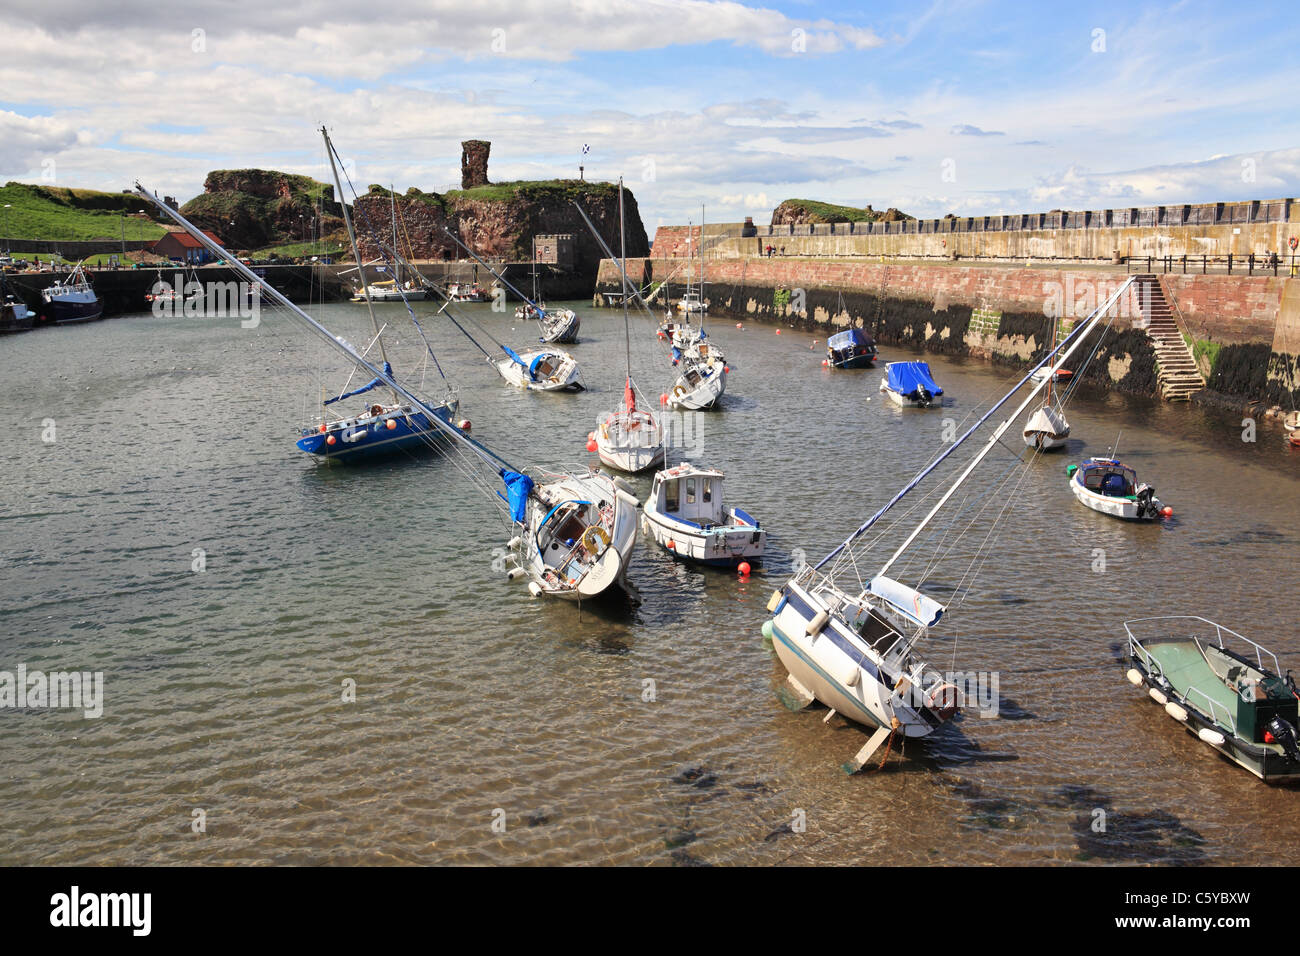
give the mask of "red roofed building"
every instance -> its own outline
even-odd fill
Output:
[[[207,248],[187,232],[181,231],[173,231],[156,241],[150,248],[155,255],[193,265],[200,265],[215,259]],[[205,230],[204,235],[220,246],[221,240],[213,233]]]

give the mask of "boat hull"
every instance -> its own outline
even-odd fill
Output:
[[[938,407],[942,405],[942,396],[935,396],[928,400],[905,395],[894,389],[889,388],[886,381],[882,381],[880,391],[892,402],[901,407],[925,408]]]
[[[417,411],[408,415],[398,414],[385,415],[363,424],[304,435],[296,444],[304,452],[331,462],[354,462],[428,450],[446,440],[438,426],[432,423],[424,412]],[[456,409],[446,406],[439,406],[433,410],[446,424],[450,424]],[[395,424],[391,429],[387,424],[390,420]]]
[[[726,387],[726,367],[719,365],[709,366],[709,373],[696,383],[691,384],[684,375],[678,379],[669,393],[667,403],[670,408],[677,410],[710,410],[717,407]]]
[[[589,476],[571,476],[548,484],[539,490],[539,497],[530,501],[525,535],[519,562],[533,582],[537,593],[574,602],[596,598],[609,593],[628,590],[627,575],[636,542],[638,501],[607,476],[598,474]],[[549,503],[576,499],[607,503],[613,510],[601,525],[610,538],[596,561],[578,570],[569,562],[569,556],[563,553],[557,561],[553,556],[558,549],[539,550],[540,530],[547,523],[552,507]]]
[[[1164,504],[1157,498],[1151,498],[1151,505],[1144,514],[1139,515],[1139,503],[1132,499],[1097,494],[1086,488],[1077,474],[1069,480],[1071,491],[1080,503],[1094,511],[1124,520],[1138,522],[1151,522],[1157,520]]]
[[[875,353],[861,354],[843,358],[831,358],[829,367],[834,369],[851,370],[869,369],[873,367],[876,357]]]
[[[715,567],[733,568],[743,561],[753,564],[761,561],[765,551],[766,531],[756,525],[742,524],[729,525],[725,530],[706,531],[672,519],[659,513],[650,506],[643,511],[642,531],[664,550],[676,558],[691,563]]]
[[[103,316],[102,304],[97,298],[90,301],[71,301],[55,299],[48,303],[47,310],[48,320],[57,325],[66,325],[77,324],[100,320]]]

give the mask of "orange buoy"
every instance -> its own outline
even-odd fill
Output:
[[[334,435],[329,435],[326,440],[327,445],[332,445],[336,444],[336,439]]]
[[[781,334],[781,330],[777,328],[776,332],[777,336]]]
[[[1166,506],[1161,511],[1162,516],[1167,517],[1173,517],[1173,511],[1172,507]]]
[[[823,367],[829,367],[829,360],[823,358],[822,363]]]
[[[742,578],[748,576],[751,571],[750,563],[741,561],[737,569],[739,574]]]
[[[323,423],[319,427],[319,432],[324,434],[327,430],[327,425]]]
[[[395,420],[389,419],[386,424],[387,430],[392,430],[396,429],[397,425]]]
[[[665,543],[665,547],[672,550],[675,550],[675,543],[673,539],[668,539]]]
[[[598,447],[595,438],[590,438],[586,444],[586,450],[589,452],[596,452]]]
[[[668,401],[668,397],[666,393],[662,393],[660,397],[660,405],[666,405]]]
[[[725,366],[724,367],[724,371],[729,374],[731,370],[729,365]]]

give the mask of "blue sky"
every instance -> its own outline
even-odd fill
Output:
[[[698,217],[701,202],[712,221],[767,220],[773,205],[790,196],[903,210],[918,215],[977,214],[1295,196],[1300,190],[1300,111],[1290,104],[1300,78],[1294,10],[1284,5],[1195,3],[1055,5],[969,2],[746,4],[708,0],[393,2],[378,10],[334,0],[310,0],[284,9],[249,3],[194,3],[160,18],[158,4],[130,0],[109,10],[88,2],[54,2],[33,22],[14,11],[0,11],[7,55],[0,69],[0,178],[114,189],[137,179],[184,199],[198,192],[208,169],[259,166],[325,176],[315,127],[325,122],[360,181],[439,189],[458,184],[460,139],[491,139],[493,180],[575,176],[583,143],[589,177],[628,179],[648,227]]]

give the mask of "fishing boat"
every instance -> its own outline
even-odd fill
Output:
[[[1300,748],[1297,744],[1297,712],[1299,692],[1288,670],[1283,676],[1277,657],[1269,650],[1228,628],[1199,616],[1169,616],[1133,620],[1123,624],[1127,633],[1126,678],[1135,686],[1147,691],[1149,697],[1192,735],[1264,781],[1293,778],[1300,774]]]
[[[44,320],[60,325],[76,324],[98,320],[104,316],[102,304],[92,287],[80,261],[67,277],[42,290],[43,309],[42,313]]]
[[[928,408],[936,404],[942,405],[943,390],[934,382],[928,363],[921,361],[889,362],[886,367],[887,375],[882,381],[879,390],[898,405],[906,407]]]
[[[677,310],[687,315],[696,314],[702,314],[707,312],[707,305],[701,298],[699,292],[693,291],[686,291],[678,301],[677,306]]]
[[[581,391],[585,387],[582,382],[580,366],[572,355],[561,350],[543,349],[518,352],[503,346],[508,358],[494,362],[504,381],[517,387],[540,391]]]
[[[952,535],[927,536],[937,553],[918,558],[922,580],[910,584],[889,575],[939,513],[1001,442],[1002,436],[1034,401],[1042,386],[1025,377],[906,483],[904,487],[817,564],[804,566],[770,597],[767,607],[772,616],[761,629],[789,674],[783,696],[790,708],[802,709],[816,700],[871,732],[867,741],[843,768],[850,773],[860,770],[875,752],[898,736],[921,739],[955,717],[964,699],[962,688],[923,658],[920,647],[948,609],[922,590],[923,580],[960,536],[973,530],[969,520]],[[909,533],[910,511],[866,537],[870,531],[1028,383],[1031,389],[1015,410],[994,429],[984,445]],[[1133,280],[1129,279],[1097,310],[1090,314],[1044,362],[1073,354]],[[870,555],[879,546],[893,551],[879,567]],[[1002,485],[987,482],[977,494],[997,497]],[[960,524],[969,495],[962,496],[963,511],[952,521]],[[986,542],[993,532],[978,531]]]
[[[0,334],[12,334],[32,330],[35,319],[35,314],[29,310],[23,300],[11,292],[0,272],[0,291],[3,295],[3,301],[0,301]]]
[[[446,422],[431,403],[394,377],[388,365],[379,365],[288,300],[281,292],[267,285],[264,294],[268,308],[279,309],[374,377],[437,428],[449,453],[475,486],[489,491],[490,500],[505,511],[518,532],[509,543],[516,565],[507,572],[512,579],[530,577],[530,593],[574,600],[593,598],[627,585],[627,568],[636,543],[638,501],[624,482],[599,473],[539,473],[539,481],[469,435],[468,430]],[[137,182],[134,191],[184,228],[219,258],[230,254],[170,206]],[[231,267],[245,281],[256,283],[257,277],[247,265],[231,258]],[[498,478],[504,483],[504,493],[487,488],[487,481]]]
[[[1153,487],[1138,483],[1135,470],[1113,458],[1090,458],[1077,465],[1069,465],[1066,471],[1072,493],[1082,504],[1096,511],[1126,520],[1151,521],[1172,515],[1173,511],[1157,498]]]
[[[826,363],[830,368],[847,369],[858,369],[871,368],[877,355],[877,348],[871,335],[861,328],[852,328],[832,335],[827,341],[827,358]]]
[[[620,177],[619,194],[620,255],[616,260],[621,273],[625,336],[626,367],[623,400],[620,408],[604,417],[589,437],[588,448],[597,452],[602,463],[611,468],[630,473],[638,473],[658,466],[665,461],[665,434],[662,425],[649,408],[639,408],[636,401],[636,392],[632,377],[632,364],[628,282],[626,271],[624,224],[623,185]],[[575,203],[586,224],[604,251],[609,252],[603,238],[582,207]]]
[[[645,534],[674,556],[690,562],[719,567],[735,567],[742,562],[758,562],[764,554],[766,535],[759,522],[740,508],[727,508],[723,496],[724,472],[714,469],[701,468],[686,462],[655,474],[650,494],[643,508],[642,529]]]
[[[446,400],[412,403],[395,390],[384,388],[385,381],[394,375],[385,348],[383,331],[372,308],[374,301],[384,301],[375,295],[363,269],[358,271],[361,279],[361,301],[366,304],[374,337],[360,354],[365,355],[377,347],[384,375],[376,375],[365,385],[350,389],[351,376],[338,395],[323,399],[320,416],[298,429],[297,447],[302,451],[330,462],[352,462],[384,456],[430,449],[443,441],[442,428],[454,427],[460,404],[450,388]],[[330,407],[355,396],[366,395],[376,390],[389,392],[388,402],[368,400],[359,414],[331,414]],[[326,131],[322,129],[326,152],[330,162],[338,196],[344,196],[333,144]],[[355,261],[361,262],[353,219],[346,204],[342,204],[342,213]],[[405,302],[406,290],[390,280],[390,287],[397,290],[399,301]],[[400,271],[400,258],[394,266]]]

